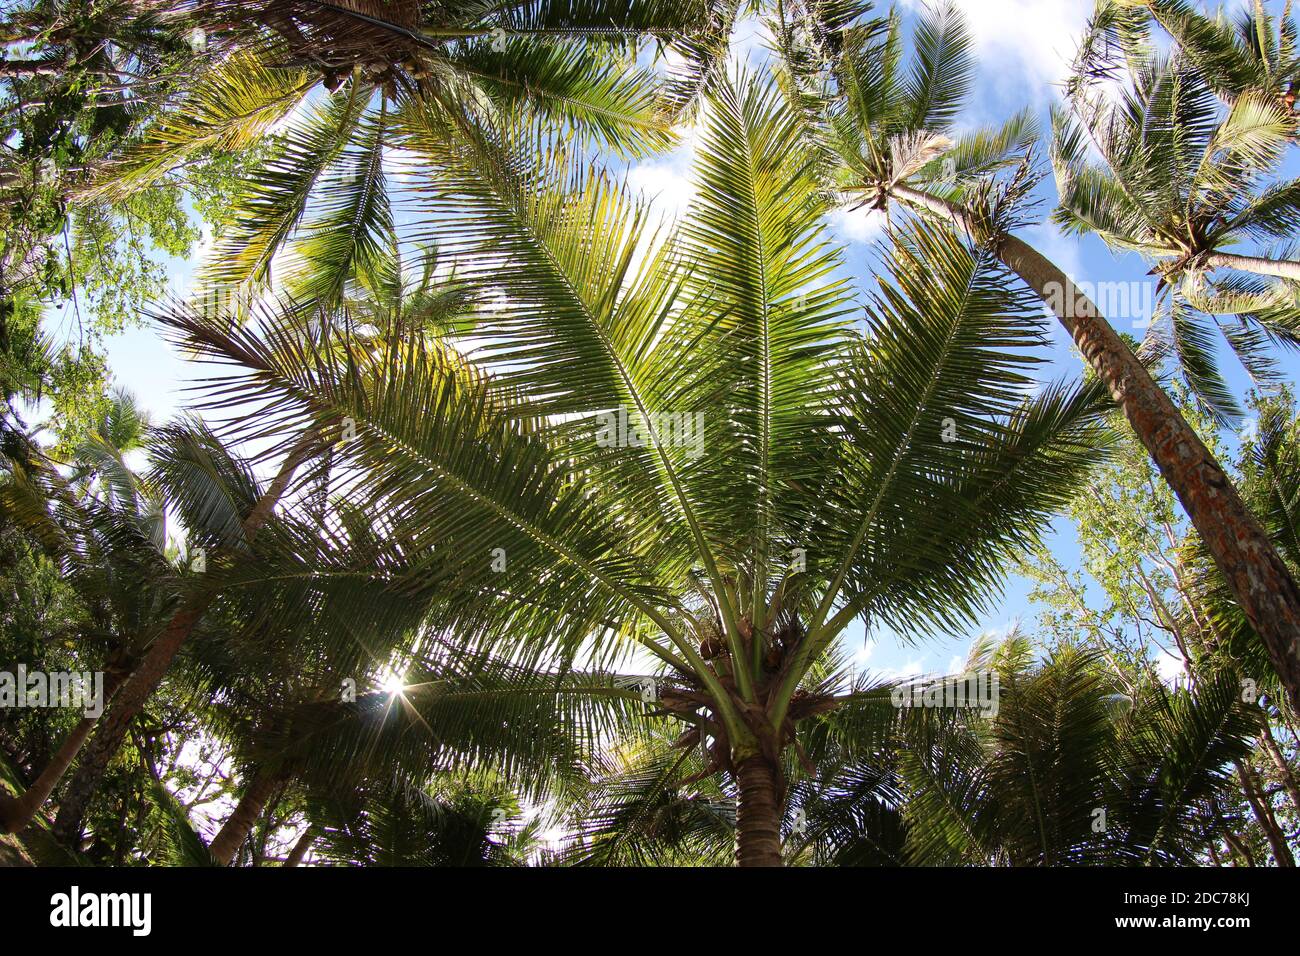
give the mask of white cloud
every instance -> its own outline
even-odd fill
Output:
[[[911,678],[919,677],[927,672],[924,658],[909,659],[899,667],[882,668],[872,672],[876,679],[885,682],[896,682]]]
[[[1078,0],[956,0],[958,7],[965,13],[968,27],[974,39],[983,75],[994,78],[1002,87],[1013,88],[1029,81],[1031,95],[1039,99],[1052,95],[1049,86],[1065,78],[1092,5]],[[924,0],[907,0],[907,5],[915,10],[924,7]]]
[[[633,191],[642,193],[657,213],[670,218],[684,212],[694,195],[694,188],[689,175],[689,162],[684,163],[675,158],[675,154],[670,154],[670,158],[657,162],[640,163],[629,170],[628,182]]]
[[[856,668],[860,668],[866,665],[873,656],[879,646],[875,640],[866,640],[858,651],[853,655],[853,663]]]
[[[427,163],[420,154],[405,148],[384,146],[382,162],[384,174],[400,188],[409,186],[427,174]]]
[[[833,210],[827,218],[835,235],[845,241],[867,243],[875,241],[885,230],[887,223],[887,215],[883,210],[862,208],[854,209],[840,207]]]
[[[773,38],[765,23],[755,17],[745,17],[737,22],[733,31],[729,48],[729,63],[732,68],[739,67],[757,69],[770,54]]]

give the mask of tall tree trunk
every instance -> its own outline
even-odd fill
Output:
[[[778,776],[775,767],[763,756],[753,756],[744,760],[737,766],[736,777],[739,790],[737,813],[738,847],[738,864],[743,867],[778,867],[783,866],[780,830],[781,816]]]
[[[303,861],[316,837],[315,827],[310,825],[293,847],[282,865],[286,867],[298,867]]]
[[[1212,268],[1227,268],[1255,274],[1296,280],[1300,278],[1300,262],[1239,255],[1227,253],[1215,253],[1206,257],[1206,264]]]
[[[1263,727],[1259,739],[1264,749],[1269,755],[1278,773],[1296,811],[1300,813],[1300,784],[1273,736],[1272,729],[1266,716],[1262,716]]]
[[[1266,796],[1264,796],[1252,769],[1247,761],[1238,760],[1234,762],[1245,795],[1255,817],[1268,841],[1278,867],[1283,868],[1295,868],[1294,858]]]
[[[268,802],[284,779],[278,774],[259,769],[248,784],[237,806],[210,845],[210,853],[220,865],[229,865],[265,809]]]
[[[0,61],[0,77],[8,79],[25,79],[41,76],[56,76],[65,72],[68,67],[66,60],[36,59],[32,60],[18,59]]]
[[[80,842],[85,810],[111,759],[121,746],[131,722],[141,711],[215,596],[205,591],[193,597],[176,613],[162,634],[151,646],[136,669],[124,684],[107,712],[100,720],[61,802],[54,828],[55,837],[73,847]],[[274,479],[250,511],[242,524],[245,540],[251,543],[269,518],[278,502],[287,490],[297,467],[315,452],[320,436],[311,428],[291,448]]]
[[[18,833],[29,824],[73,762],[97,723],[95,718],[83,717],[38,777],[21,795],[16,797],[0,796],[0,833]]]
[[[0,833],[18,833],[29,825],[67,771],[96,726],[99,718],[83,717],[64,741],[37,778],[21,795],[14,797],[0,796]],[[118,673],[111,671],[106,675],[103,691],[106,705],[112,698],[123,680]]]
[[[1019,238],[1003,235],[997,248],[1000,260],[1032,288],[1056,315],[1094,371],[1105,384],[1191,520],[1253,628],[1260,635],[1293,707],[1300,712],[1300,589],[1262,527],[1244,503],[1221,467],[1170,399],[1094,305],[1060,269]],[[890,191],[898,199],[949,219],[967,232],[975,231],[964,208],[901,184]]]

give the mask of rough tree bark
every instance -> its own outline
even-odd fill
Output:
[[[781,818],[780,787],[776,768],[764,756],[750,756],[736,766],[736,778],[739,790],[737,813],[738,847],[738,864],[743,867],[779,867],[783,865],[780,829]]]
[[[1300,262],[1239,255],[1227,253],[1214,253],[1205,258],[1206,264],[1212,268],[1228,268],[1260,275],[1278,277],[1295,280],[1300,278]]]
[[[1234,764],[1246,799],[1270,846],[1276,863],[1279,868],[1295,868],[1294,858],[1270,805],[1261,790],[1258,779],[1247,761],[1235,760]]]
[[[284,867],[297,867],[303,862],[316,837],[315,827],[310,825],[296,843],[283,863]]]
[[[15,797],[0,796],[0,833],[18,833],[30,823],[68,770],[98,722],[97,717],[83,717],[64,741],[37,778],[22,794]],[[111,701],[123,678],[113,671],[105,677],[104,694],[106,704]]]
[[[1300,711],[1300,589],[1261,525],[1247,507],[1221,467],[1167,395],[1095,306],[1057,266],[1015,236],[1002,236],[997,249],[1001,261],[1041,297],[1069,333],[1087,362],[1107,387],[1164,478],[1181,503],[1255,631],[1260,635],[1293,707]],[[974,227],[965,210],[940,198],[900,184],[890,191],[896,198],[946,218],[970,233]]]

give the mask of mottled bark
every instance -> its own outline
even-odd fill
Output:
[[[776,768],[765,757],[753,756],[741,761],[736,769],[736,778],[739,790],[737,813],[738,847],[738,864],[743,867],[779,867],[783,865],[780,829],[781,818],[780,789]]]
[[[1276,863],[1280,868],[1295,868],[1295,861],[1284,835],[1251,767],[1247,761],[1233,761],[1246,799],[1270,846]]]
[[[1224,253],[1214,253],[1205,258],[1205,264],[1212,268],[1226,268],[1261,275],[1292,279],[1300,279],[1300,262],[1273,259]]]
[[[64,72],[67,68],[66,61],[46,60],[30,60],[17,59],[13,60],[0,60],[0,77],[19,79],[31,78],[39,76],[55,76]]]
[[[18,833],[29,824],[73,762],[96,725],[96,719],[83,717],[55,754],[37,779],[18,797],[0,796],[0,833]]]
[[[1273,736],[1271,727],[1265,717],[1259,740],[1265,750],[1269,755],[1277,771],[1295,809],[1300,813],[1300,783]]]
[[[1170,399],[1095,306],[1057,266],[1015,236],[1003,236],[997,248],[1001,261],[1031,287],[1057,316],[1093,370],[1105,384],[1162,475],[1179,500],[1253,628],[1259,634],[1294,707],[1300,712],[1300,589],[1269,538],[1213,456]],[[892,191],[896,198],[946,217],[968,232],[973,227],[964,210],[937,197],[901,185]]]

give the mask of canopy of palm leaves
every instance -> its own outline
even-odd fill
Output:
[[[865,615],[906,630],[961,626],[997,587],[1003,556],[1033,536],[1100,447],[1098,391],[1051,386],[1028,399],[1040,320],[989,255],[939,231],[918,228],[899,238],[888,281],[866,309],[867,333],[854,327],[851,291],[835,276],[840,254],[819,237],[823,202],[812,153],[800,146],[798,122],[774,88],[740,76],[707,101],[695,203],[681,224],[647,243],[644,208],[605,174],[562,156],[551,159],[521,136],[500,131],[486,147],[507,158],[470,173],[427,114],[409,141],[446,170],[432,210],[453,203],[466,214],[444,220],[440,239],[469,290],[501,290],[468,337],[439,340],[403,328],[382,329],[360,347],[345,334],[304,331],[292,309],[259,308],[243,328],[196,308],[163,317],[184,346],[231,369],[217,387],[218,405],[260,407],[231,423],[235,434],[335,433],[346,418],[356,429],[335,455],[355,479],[338,494],[412,553],[411,582],[445,581],[447,595],[426,623],[463,646],[552,670],[583,660],[612,661],[634,648],[658,665],[658,702],[708,755],[705,774],[763,752],[776,759],[797,721],[818,711],[817,667],[851,621]],[[631,422],[638,436],[622,441],[607,427],[613,415]],[[665,426],[664,412],[700,423],[698,432]]]
[[[842,199],[886,208],[892,189],[908,183],[950,199],[973,198],[988,174],[1017,163],[1033,143],[1037,132],[1030,111],[1018,112],[998,128],[960,132],[955,128],[962,108],[970,94],[974,73],[973,41],[963,16],[953,2],[939,3],[923,11],[916,23],[909,56],[903,18],[894,11],[884,18],[871,16],[874,4],[857,0],[785,5],[769,20],[779,54],[785,93],[800,111],[814,141],[820,145],[823,173]]]
[[[1196,692],[1170,690],[1155,682],[1129,698],[1095,653],[1064,646],[1041,661],[1028,641],[1017,638],[981,652],[1000,679],[997,713],[903,711],[891,723],[877,719],[869,734],[862,723],[831,729],[852,759],[814,782],[804,797],[808,847],[821,862],[887,865],[1194,865],[1222,822],[1215,819],[1212,801],[1232,789],[1231,761],[1248,752],[1258,717],[1239,697],[1239,683],[1230,672],[1205,682]]]
[[[312,262],[287,282],[297,296],[336,298],[350,273],[373,262],[394,220],[394,187],[385,158],[412,148],[412,130],[431,132],[462,149],[482,139],[496,124],[540,122],[557,141],[596,142],[631,157],[667,147],[674,113],[697,96],[702,78],[677,77],[664,86],[652,68],[635,63],[640,40],[687,43],[715,18],[708,3],[657,3],[387,4],[381,19],[369,3],[328,4],[282,0],[269,4],[230,0],[198,0],[183,7],[194,23],[208,24],[209,66],[185,94],[164,110],[131,150],[101,179],[97,194],[120,198],[181,167],[191,156],[245,147],[283,124],[263,165],[249,170],[207,277],[221,290],[264,284],[276,254],[295,237],[294,254]],[[682,70],[712,68],[687,55]]]
[[[1286,1],[1278,15],[1271,14],[1262,0],[1230,10],[1221,6],[1211,15],[1187,0],[1099,0],[1080,46],[1076,74],[1087,81],[1115,75],[1117,60],[1141,59],[1150,45],[1153,26],[1167,33],[1221,99],[1229,105],[1248,93],[1269,95],[1290,110],[1294,108],[1296,82],[1300,74],[1300,61],[1297,57],[1297,33],[1290,0]]]
[[[1072,110],[1056,113],[1053,151],[1060,201],[1054,219],[1069,233],[1095,233],[1115,249],[1136,252],[1153,260],[1162,283],[1168,283],[1168,334],[1189,381],[1204,404],[1223,419],[1240,417],[1240,410],[1216,366],[1214,340],[1209,329],[1218,328],[1251,373],[1264,384],[1277,378],[1267,347],[1277,342],[1296,345],[1294,294],[1289,287],[1252,277],[1232,276],[1212,283],[1210,255],[1242,242],[1284,243],[1300,221],[1300,182],[1275,179],[1283,153],[1295,126],[1288,108],[1258,92],[1239,96],[1224,115],[1203,75],[1182,55],[1163,57],[1152,53],[1134,65],[1130,81],[1115,94],[1112,87],[1080,86],[1071,101]],[[1089,157],[1093,150],[1103,158],[1099,165]]]

